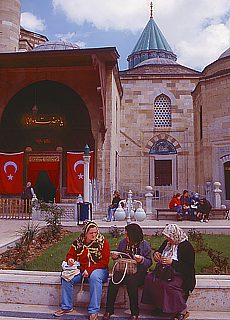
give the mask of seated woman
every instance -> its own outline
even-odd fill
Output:
[[[108,277],[108,266],[110,255],[110,250],[109,243],[99,231],[96,223],[89,220],[83,228],[83,232],[73,243],[66,256],[66,261],[69,266],[73,266],[76,260],[80,263],[80,274],[75,275],[69,282],[62,278],[62,300],[61,309],[54,312],[54,316],[59,317],[65,314],[73,311],[73,304],[72,300],[73,292],[73,285],[81,282],[83,276],[88,280],[90,288],[90,299],[88,307],[89,316],[89,320],[98,320],[98,313],[100,309],[100,304],[102,292],[102,283],[107,281]]]
[[[169,206],[170,210],[178,212],[177,213],[177,221],[182,221],[182,207],[180,197],[181,199],[181,195],[182,194],[178,193],[177,194],[173,196],[169,204]]]
[[[155,270],[147,275],[145,281],[142,298],[142,302],[146,304],[151,304],[154,310],[160,310],[161,312],[173,315],[175,320],[185,320],[189,315],[186,304],[189,294],[194,288],[196,283],[195,276],[195,270],[194,266],[195,262],[195,252],[184,231],[175,224],[170,224],[165,227],[162,233],[166,238],[158,250],[154,254],[154,259],[157,263]]]
[[[114,218],[114,213],[118,207],[119,203],[121,199],[119,192],[115,190],[113,196],[112,202],[110,206],[109,204],[107,215],[106,221],[108,222],[116,220]]]
[[[191,209],[190,211],[191,217],[190,217],[192,221],[196,221],[198,210],[198,209],[200,202],[199,194],[198,193],[194,193],[194,196],[193,194],[190,200],[191,205]]]
[[[125,238],[121,240],[118,246],[118,251],[127,253],[128,254],[137,261],[137,272],[134,274],[126,274],[122,282],[115,284],[110,280],[108,289],[106,307],[106,311],[102,319],[105,320],[109,320],[111,316],[114,312],[114,306],[117,294],[120,286],[125,284],[128,292],[130,305],[131,315],[129,319],[138,319],[139,314],[138,299],[138,287],[143,285],[147,270],[152,264],[151,254],[151,250],[150,246],[147,241],[143,240],[143,232],[141,228],[138,224],[132,223],[125,227]],[[120,272],[115,272],[114,277],[118,283],[122,276]],[[112,254],[113,260],[118,258],[118,254]]]

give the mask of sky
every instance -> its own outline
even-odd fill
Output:
[[[21,25],[26,29],[47,36],[50,41],[63,39],[79,45],[83,48],[116,47],[120,56],[118,63],[120,71],[128,68],[127,57],[132,51],[150,17],[150,0],[29,0],[21,0]],[[203,70],[205,66],[218,59],[223,52],[230,47],[230,0],[154,0],[153,5],[153,18],[164,35],[172,49],[178,58],[178,63],[197,70]]]

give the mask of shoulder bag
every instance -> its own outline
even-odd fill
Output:
[[[118,259],[115,260],[112,272],[112,276],[111,281],[112,279],[113,284],[120,284],[124,279],[127,273],[128,274],[135,274],[137,271],[137,262],[128,255],[121,252]],[[114,274],[118,272],[122,274],[122,276],[121,278],[117,283],[114,279]]]
[[[170,281],[174,280],[174,274],[175,276],[174,269],[171,265],[163,265],[159,263],[158,262],[154,270],[154,273],[157,278],[161,280],[169,282]]]

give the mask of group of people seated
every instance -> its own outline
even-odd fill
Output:
[[[184,320],[189,316],[186,303],[190,292],[195,288],[195,252],[185,232],[176,224],[168,224],[164,229],[162,233],[165,239],[159,249],[153,252],[153,258],[156,264],[155,269],[151,272],[147,272],[152,265],[152,251],[149,243],[144,238],[142,229],[138,224],[134,223],[128,224],[125,228],[124,238],[120,242],[116,252],[110,252],[110,247],[108,242],[104,236],[100,232],[96,222],[89,221],[84,225],[82,234],[74,241],[66,256],[66,263],[71,267],[78,262],[79,266],[78,272],[67,278],[62,278],[62,301],[61,308],[53,314],[58,317],[73,311],[73,286],[78,283],[82,283],[82,279],[89,283],[90,295],[88,308],[89,320],[97,320],[101,301],[103,283],[107,282],[109,274],[108,267],[110,256],[116,262],[119,258],[119,252],[127,254],[134,260],[137,265],[137,269],[134,273],[130,274],[119,271],[114,271],[112,279],[109,282],[105,310],[102,320],[109,320],[115,311],[114,306],[119,289],[121,285],[125,285],[128,293],[131,314],[128,320],[134,320],[139,319],[138,288],[143,285],[142,303],[151,305],[153,314],[159,313],[170,315],[175,320]]]
[[[212,208],[212,206],[208,200],[204,196],[200,196],[198,193],[194,193],[191,197],[189,194],[188,190],[184,190],[182,196],[179,192],[174,195],[169,203],[169,206],[170,210],[175,211],[176,215],[177,221],[187,220],[204,222],[208,222],[209,220],[209,214]]]

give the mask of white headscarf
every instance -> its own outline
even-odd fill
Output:
[[[173,240],[175,244],[178,244],[186,240],[188,240],[188,236],[187,235],[178,225],[174,224],[168,224],[163,231],[162,234]]]
[[[188,240],[188,236],[186,234],[178,225],[174,224],[170,224],[166,226],[162,233],[164,235],[173,240],[174,243],[173,244],[168,241],[168,242],[162,253],[162,256],[169,257],[173,259],[174,260],[178,261],[177,250],[178,252],[178,244],[186,240]]]

